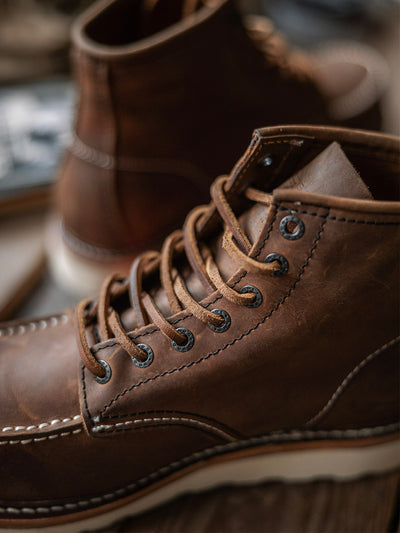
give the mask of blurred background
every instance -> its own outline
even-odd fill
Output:
[[[51,206],[51,190],[62,154],[70,142],[75,103],[75,90],[70,71],[69,53],[71,24],[77,15],[91,4],[93,0],[0,0],[0,298],[0,319],[53,313],[75,303],[75,298],[56,286],[47,270],[43,243],[46,217]],[[384,102],[384,132],[400,134],[400,39],[399,24],[400,2],[395,0],[242,0],[238,3],[244,13],[262,14],[271,18],[274,24],[292,45],[312,50],[329,40],[357,40],[372,45],[385,57],[390,69],[390,86]]]

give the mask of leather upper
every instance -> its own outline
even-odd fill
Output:
[[[194,334],[194,345],[188,352],[178,352],[153,323],[131,332],[132,341],[149,345],[155,354],[151,366],[138,368],[115,339],[97,340],[94,325],[87,328],[87,337],[96,358],[109,362],[112,374],[109,382],[101,385],[80,360],[74,312],[27,323],[9,323],[0,327],[0,513],[7,507],[38,509],[45,506],[47,514],[84,509],[126,494],[214,450],[252,444],[251,440],[295,433],[300,436],[323,434],[333,439],[345,436],[348,429],[365,436],[392,431],[398,426],[399,358],[399,285],[400,205],[395,191],[398,186],[399,142],[395,137],[356,131],[298,126],[257,130],[248,151],[233,169],[226,190],[227,197],[249,227],[255,227],[250,256],[261,264],[270,253],[279,253],[288,260],[288,271],[282,276],[249,273],[239,264],[230,267],[228,284],[238,291],[248,284],[259,289],[263,300],[257,308],[234,305],[217,291],[200,301],[208,309],[223,309],[229,313],[232,325],[220,334],[184,310],[168,319],[172,325],[187,328]],[[375,199],[363,199],[311,192],[279,185],[310,162],[334,141],[338,142],[365,182]],[[271,204],[264,213],[239,201],[250,185],[273,193]],[[218,239],[221,225],[212,203],[197,236],[201,240]],[[281,221],[288,216],[298,217],[305,227],[299,239],[284,238]],[[267,156],[274,162],[268,166],[259,165]]]

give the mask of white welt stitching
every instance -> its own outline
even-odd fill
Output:
[[[237,440],[228,433],[216,427],[201,421],[194,419],[183,417],[155,417],[151,418],[138,419],[129,421],[121,422],[114,424],[108,424],[100,425],[93,427],[93,432],[104,432],[110,429],[117,428],[122,428],[130,425],[134,425],[152,423],[175,422],[179,423],[181,422],[207,429],[207,430],[211,431],[216,434],[217,434],[230,441]]]
[[[40,442],[47,440],[51,440],[81,433],[83,429],[77,429],[72,431],[40,437],[35,438],[14,440],[14,439],[9,440],[5,441],[0,441],[0,446],[8,444],[9,445],[19,444],[23,445]]]
[[[44,428],[50,426],[54,426],[63,423],[67,423],[72,421],[76,421],[81,419],[81,415],[76,415],[72,417],[68,417],[60,419],[54,419],[48,422],[43,422],[39,424],[26,426],[20,425],[12,427],[13,426],[8,426],[1,429],[2,432],[17,431],[30,431]]]
[[[66,324],[70,318],[64,314],[59,316],[53,316],[46,319],[39,320],[35,322],[31,322],[27,323],[0,329],[0,337],[7,337],[16,335],[20,335],[38,330],[43,330],[49,327],[54,327],[60,324]]]
[[[109,502],[116,498],[124,496],[146,485],[148,482],[155,481],[160,477],[175,471],[180,467],[184,467],[196,461],[208,458],[212,456],[216,453],[227,452],[235,449],[239,447],[241,442],[251,445],[256,445],[284,441],[298,441],[304,438],[362,438],[381,434],[399,429],[399,424],[393,424],[386,426],[380,426],[373,428],[365,428],[358,430],[353,429],[349,430],[315,431],[295,431],[288,433],[275,433],[267,436],[250,438],[245,441],[232,442],[223,444],[194,453],[180,460],[173,462],[141,479],[122,488],[112,492],[85,500],[64,504],[45,507],[46,506],[34,507],[0,507],[0,513],[12,514],[16,515],[23,514],[46,514],[54,512],[72,511],[76,509],[81,509],[93,505],[98,505]]]
[[[328,412],[347,386],[360,371],[367,364],[384,351],[400,341],[400,336],[398,336],[371,353],[356,366],[345,378],[341,383],[329,400],[321,410],[304,425],[308,427],[313,424],[319,420]]]

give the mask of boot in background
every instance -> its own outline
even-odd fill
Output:
[[[342,122],[353,126],[380,129],[378,103],[386,82],[384,65],[369,48],[351,46],[326,51],[323,63],[298,51],[290,51],[266,18],[254,16],[243,21],[230,0],[200,1],[152,1],[102,0],[79,18],[73,29],[74,57],[80,95],[74,139],[59,178],[57,203],[59,219],[53,231],[51,257],[57,278],[61,283],[84,293],[91,293],[109,270],[125,270],[134,256],[147,247],[158,247],[164,235],[182,222],[185,213],[198,202],[207,201],[210,181],[231,166],[242,150],[250,133],[260,124],[308,123],[322,124]]]

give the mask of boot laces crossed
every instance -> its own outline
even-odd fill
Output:
[[[255,293],[238,293],[224,281],[210,249],[205,242],[200,242],[197,235],[202,223],[211,210],[215,209],[225,226],[222,243],[223,248],[234,262],[247,271],[269,275],[280,268],[279,262],[262,263],[249,257],[251,243],[241,228],[226,196],[225,187],[228,177],[220,177],[213,184],[211,188],[212,203],[194,209],[187,217],[183,230],[177,230],[167,237],[160,252],[151,251],[143,253],[133,262],[129,277],[125,278],[117,274],[109,276],[103,283],[97,301],[84,300],[78,304],[76,311],[78,339],[78,344],[81,358],[87,369],[99,378],[105,377],[105,369],[93,353],[87,339],[86,328],[97,321],[101,342],[114,338],[127,353],[138,362],[145,362],[149,354],[134,342],[123,326],[118,312],[113,306],[113,301],[119,296],[128,292],[130,304],[136,316],[136,329],[152,323],[172,342],[183,346],[187,341],[186,336],[174,326],[163,314],[150,294],[143,290],[143,282],[145,278],[158,272],[162,289],[164,290],[172,316],[185,309],[204,324],[219,328],[224,321],[223,317],[208,310],[195,300],[189,291],[181,274],[173,261],[184,253],[190,266],[208,295],[218,290],[222,296],[236,305],[246,306],[254,303]],[[271,196],[256,189],[248,188],[244,193],[247,199],[269,205]]]

